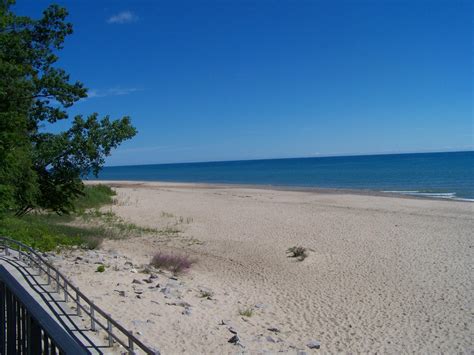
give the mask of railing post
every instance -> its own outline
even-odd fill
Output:
[[[34,259],[33,266],[35,269],[36,267],[38,271],[38,275],[36,276],[41,276],[41,268],[37,259],[35,258]]]
[[[6,315],[7,319],[6,326],[7,330],[6,343],[6,354],[14,354],[16,346],[16,322],[14,310],[14,296],[11,291],[7,289],[6,296]]]
[[[1,346],[0,351],[1,354],[5,354],[6,339],[5,338],[5,326],[6,322],[5,315],[5,295],[6,297],[5,285],[4,283],[0,281],[0,348]]]
[[[128,341],[129,353],[130,355],[134,355],[135,354],[134,349],[134,343],[131,337],[128,337]],[[130,331],[130,334],[133,335],[133,333],[134,332]]]
[[[93,307],[90,308],[91,324],[91,330],[94,331],[96,330],[95,321],[95,311]]]
[[[60,291],[59,275],[59,274],[60,273],[56,272],[56,291],[59,295]]]
[[[38,268],[38,276],[41,276],[42,272],[42,270],[41,263],[39,259],[36,260],[36,265]]]
[[[107,327],[108,339],[109,347],[112,347],[113,345],[112,329],[112,325],[109,319],[107,319]]]
[[[66,304],[68,301],[68,295],[67,286],[67,282],[68,281],[64,280],[64,297]]]
[[[51,283],[51,277],[50,273],[51,275],[51,270],[49,266],[47,268],[47,281],[49,286]]]
[[[76,304],[77,312],[77,316],[80,316],[81,314],[80,300],[80,296],[78,292],[76,292]],[[79,290],[79,288],[76,289]]]
[[[29,337],[27,341],[28,343],[28,352],[31,354],[41,354],[41,342],[42,338],[41,333],[41,329],[36,320],[31,317],[28,318],[30,319],[29,326],[30,328],[29,333]]]

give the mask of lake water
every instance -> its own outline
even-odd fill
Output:
[[[441,198],[474,200],[474,151],[464,152],[406,154],[359,156],[303,158],[258,160],[197,163],[142,165],[130,166],[104,167],[97,178],[104,180],[125,180],[241,184],[289,187],[303,187],[349,189],[394,192],[411,195],[418,195]]]

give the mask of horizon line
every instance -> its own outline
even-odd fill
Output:
[[[263,158],[249,159],[214,160],[204,161],[190,161],[186,162],[164,163],[131,164],[115,165],[105,165],[101,168],[129,167],[136,166],[163,165],[198,164],[215,163],[236,162],[255,161],[278,160],[301,159],[307,159],[347,157],[377,156],[394,155],[426,154],[430,154],[455,153],[461,153],[474,152],[474,148],[466,150],[449,150],[441,151],[437,150],[429,151],[394,152],[378,153],[359,153],[347,154],[343,153],[339,154],[338,153],[334,154],[320,155],[288,157]]]

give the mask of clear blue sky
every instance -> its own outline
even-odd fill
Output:
[[[106,162],[111,165],[355,154],[398,152],[473,150],[473,8],[471,0],[378,0],[362,1],[356,0],[272,1],[268,0],[164,1],[86,1],[57,1],[68,9],[75,31],[68,39],[59,64],[90,89],[91,97],[76,104],[70,114],[98,112],[115,118],[129,114],[140,133],[120,148]],[[17,0],[16,13],[37,16],[50,1]]]

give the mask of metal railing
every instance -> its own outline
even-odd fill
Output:
[[[112,319],[110,315],[98,307],[75,286],[60,272],[40,255],[37,251],[22,243],[5,237],[0,237],[0,247],[2,247],[6,255],[10,255],[12,250],[17,251],[19,260],[23,262],[32,268],[38,270],[38,276],[42,275],[46,276],[48,285],[55,286],[55,289],[58,294],[63,293],[65,302],[72,302],[75,304],[77,316],[81,316],[83,311],[90,319],[90,330],[95,331],[102,329],[107,335],[108,346],[111,347],[116,343],[121,345],[130,354],[137,354],[140,349],[143,353],[153,355],[160,353],[152,350],[116,321]]]
[[[0,354],[69,354],[80,355],[89,353],[84,347],[71,337],[69,333],[57,323],[27,291],[9,271],[2,265],[0,265]]]

